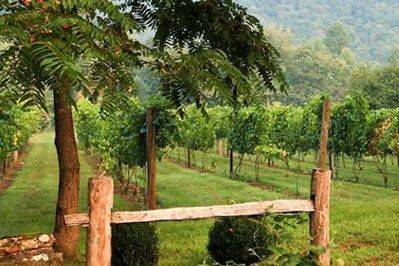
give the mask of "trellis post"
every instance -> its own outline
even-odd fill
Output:
[[[157,208],[156,199],[156,151],[155,142],[156,136],[154,124],[154,108],[148,108],[146,112],[146,143],[147,167],[148,189],[148,205],[149,209],[153,210]]]
[[[315,211],[310,214],[310,227],[311,243],[316,246],[324,248],[321,254],[317,254],[317,258],[320,264],[324,266],[330,265],[329,236],[329,218],[330,196],[330,189],[331,171],[327,169],[327,162],[328,134],[330,122],[330,113],[331,105],[329,100],[325,100],[323,105],[323,109],[321,131],[320,142],[319,163],[318,168],[313,170],[312,175],[310,196],[314,203]]]
[[[89,181],[89,193],[88,198],[89,206],[89,224],[87,237],[86,266],[97,266],[99,265],[106,266],[111,266],[111,219],[113,203],[113,181],[111,177],[101,176],[96,178],[91,178]]]
[[[13,153],[13,164],[16,165],[18,164],[19,158],[19,151],[17,150],[16,149]],[[14,139],[13,143],[14,147],[17,145],[17,139]]]

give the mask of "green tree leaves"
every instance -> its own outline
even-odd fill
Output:
[[[345,48],[349,48],[350,44],[350,39],[349,35],[347,31],[340,22],[334,22],[326,31],[326,33],[324,38],[324,42],[325,44],[332,53],[340,55],[342,51]]]

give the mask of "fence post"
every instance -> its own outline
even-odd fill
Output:
[[[325,100],[323,104],[323,108],[321,128],[320,143],[319,162],[319,166],[317,166],[321,169],[327,169],[328,144],[328,135],[330,123],[330,113],[331,105],[329,100]]]
[[[13,153],[13,164],[16,165],[18,164],[19,158],[19,151],[17,150],[16,149]],[[17,144],[17,140],[15,137],[13,142],[14,148]]]
[[[311,198],[314,202],[315,207],[315,211],[310,214],[310,226],[311,244],[315,246],[321,247],[324,249],[322,254],[316,256],[321,265],[325,266],[330,264],[329,237],[329,217],[330,185],[331,171],[323,169],[314,169],[312,174],[311,191]]]
[[[157,208],[156,201],[156,151],[155,144],[156,146],[155,140],[156,136],[155,129],[153,122],[154,118],[154,108],[148,108],[146,112],[146,138],[147,164],[148,186],[148,201],[149,209],[153,210]]]
[[[330,265],[329,236],[329,217],[330,195],[330,189],[331,171],[327,169],[328,141],[328,136],[330,121],[330,113],[331,105],[329,100],[325,100],[323,105],[323,109],[320,142],[319,163],[318,168],[313,170],[312,175],[310,197],[314,201],[315,211],[310,214],[310,226],[311,244],[323,248],[323,252],[317,256],[319,263],[324,266]]]
[[[19,151],[17,150],[13,152],[13,163],[14,165],[18,165],[19,159]]]
[[[86,266],[97,266],[99,265],[106,266],[111,266],[111,212],[113,205],[113,179],[105,176],[101,176],[96,178],[91,178],[89,181],[89,193],[88,197],[89,209],[89,225],[87,239]]]

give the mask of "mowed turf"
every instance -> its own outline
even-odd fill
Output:
[[[391,188],[387,189],[368,185],[334,181],[332,189],[331,216],[331,238],[332,256],[335,262],[342,258],[346,265],[399,265],[399,192]],[[288,192],[284,195],[284,191],[300,191],[300,197],[307,197],[310,179],[308,175],[294,173],[284,169],[261,167],[260,183],[275,185],[279,193],[250,186],[246,181],[253,180],[253,163],[245,162],[242,171],[247,174],[242,181],[231,180],[226,177],[227,159],[218,157],[216,174],[202,173],[182,167],[167,161],[158,164],[158,202],[161,207],[199,206],[290,197]],[[51,232],[53,226],[58,180],[56,156],[51,132],[45,132],[35,136],[24,166],[18,173],[11,187],[0,196],[0,236],[7,235],[40,232]],[[198,265],[208,258],[206,247],[209,229],[213,222],[212,218],[207,220],[184,222],[164,222],[158,223],[161,251],[160,265]],[[87,179],[94,174],[84,158],[84,154],[80,152],[81,166],[81,210],[86,210]],[[307,225],[303,224],[296,232],[298,239],[306,242],[307,233]],[[116,209],[129,209],[129,205],[116,196]],[[82,237],[81,253],[84,253],[84,237]]]
[[[53,230],[58,187],[58,169],[57,158],[54,143],[54,136],[52,131],[45,131],[34,136],[31,140],[31,145],[28,150],[28,154],[25,159],[23,167],[17,174],[12,184],[4,193],[0,194],[0,237],[21,234],[42,233],[46,233],[50,234]],[[84,154],[80,151],[80,165],[81,169],[80,192],[80,206],[82,211],[86,211],[87,201],[87,186],[88,178],[94,175],[91,168],[84,158]],[[115,207],[121,209],[128,209],[129,205],[118,197],[115,197]],[[84,234],[85,230],[82,229],[82,240],[80,244],[80,261],[84,256]]]
[[[54,225],[54,214],[57,196],[58,176],[57,160],[53,140],[54,136],[51,131],[46,131],[33,137],[31,141],[31,146],[23,167],[17,174],[13,183],[0,197],[0,236],[36,233],[40,232],[51,233]],[[159,165],[159,205],[163,207],[192,206],[218,204],[226,204],[234,202],[255,201],[263,199],[274,199],[278,197],[277,193],[264,191],[250,186],[244,182],[232,181],[218,176],[200,173],[180,167],[172,163],[164,162]],[[205,247],[209,228],[213,224],[211,220],[203,221],[167,223],[159,223],[159,227],[161,247],[161,265],[195,265],[201,263],[207,256]],[[87,203],[87,182],[89,177],[93,176],[93,171],[84,158],[84,153],[80,152],[81,175],[80,198],[81,211],[85,211]],[[129,205],[116,195],[115,200],[115,210],[129,210]],[[84,256],[84,230],[82,230],[82,239],[80,247],[80,265]]]
[[[161,207],[205,206],[210,205],[221,204],[238,203],[248,201],[256,201],[270,199],[277,199],[280,195],[274,192],[266,191],[250,186],[244,182],[230,180],[216,175],[201,173],[191,170],[183,168],[169,162],[164,162],[160,163],[158,182],[158,200]],[[208,255],[206,249],[209,230],[213,223],[212,219],[207,220],[176,222],[158,223],[161,242],[161,265],[198,265],[203,263],[207,259]]]
[[[331,237],[332,257],[334,261],[343,260],[348,265],[399,265],[399,191],[391,187],[385,188],[377,186],[334,180],[332,184],[331,207]],[[270,168],[263,166],[260,171],[259,183],[269,186],[273,185],[277,191],[299,192],[299,197],[306,198],[309,192],[310,175],[296,172],[292,172],[282,168]],[[226,172],[228,168],[228,158],[215,155],[209,155],[216,163],[215,173],[222,178],[228,179]],[[254,171],[253,162],[244,161],[241,172],[245,173],[239,180],[250,182],[254,180]],[[298,230],[298,238],[307,235],[307,225]],[[177,159],[176,153],[172,152],[170,155]],[[307,163],[310,169],[312,163]],[[200,154],[196,155],[200,158]]]

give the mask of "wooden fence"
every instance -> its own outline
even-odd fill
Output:
[[[265,201],[244,203],[240,204],[164,209],[156,210],[154,205],[150,206],[150,210],[130,212],[112,212],[113,202],[113,179],[105,176],[90,179],[89,184],[88,213],[65,215],[65,222],[67,226],[88,226],[86,264],[92,266],[104,266],[111,265],[111,224],[146,222],[191,220],[229,216],[251,216],[272,213],[286,214],[291,213],[310,213],[310,233],[312,245],[323,247],[323,253],[316,256],[322,266],[330,265],[329,240],[329,211],[331,171],[326,169],[327,145],[330,111],[330,102],[326,101],[323,107],[323,113],[320,145],[319,168],[313,169],[310,190],[310,199]],[[155,172],[149,173],[155,181]],[[148,184],[156,189],[155,182]],[[147,119],[152,119],[152,114],[148,114]],[[150,138],[147,142],[154,144]],[[155,204],[154,197],[151,204]],[[149,152],[154,153],[154,149]]]

